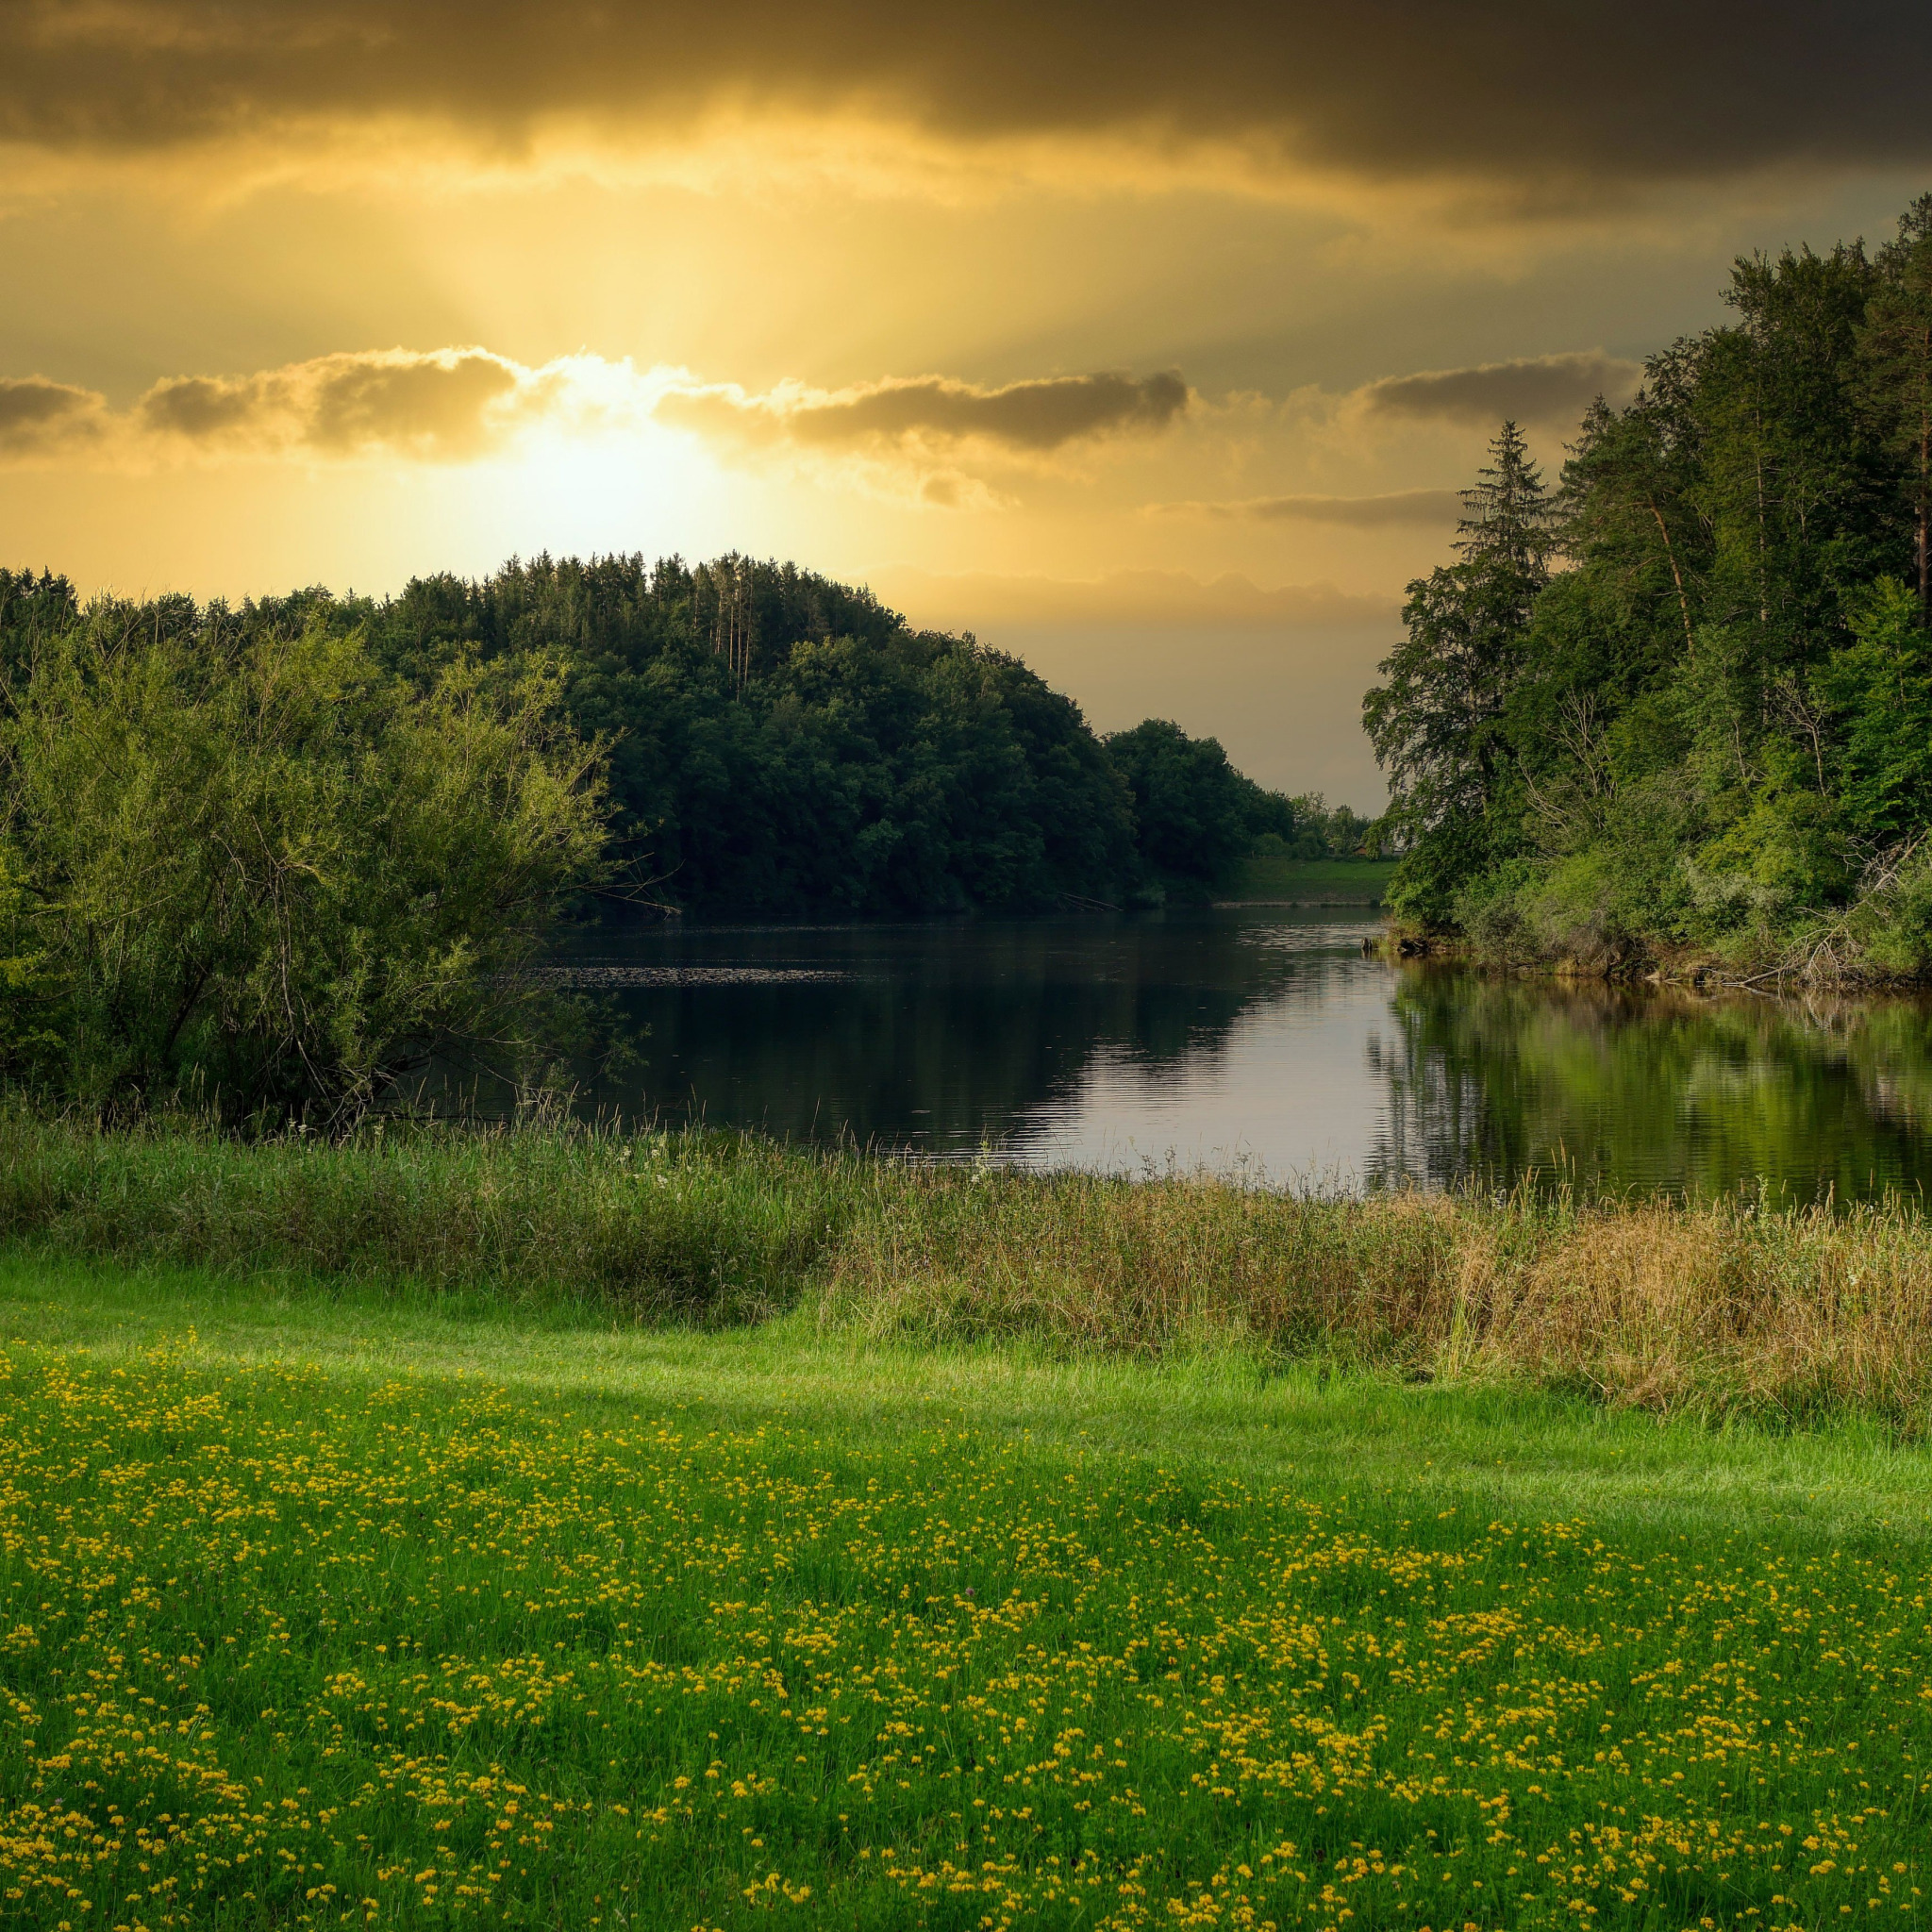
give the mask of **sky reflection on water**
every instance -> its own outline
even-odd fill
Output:
[[[1141,1173],[1201,1167],[1265,1181],[1339,1187],[1563,1175],[1587,1191],[1720,1193],[1769,1183],[1792,1199],[1921,1189],[1932,1163],[1932,1008],[1924,998],[1804,1004],[1556,982],[1365,958],[1360,944],[1377,923],[1348,910],[1251,908],[1142,918],[876,925],[655,927],[579,936],[558,963],[605,993],[636,1034],[636,1062],[585,1092],[586,1107],[967,1158]]]

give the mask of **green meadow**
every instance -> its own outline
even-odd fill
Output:
[[[1235,862],[1224,898],[1228,902],[1278,902],[1373,906],[1380,903],[1396,869],[1393,860],[1341,858],[1301,859],[1280,856],[1255,856]]]
[[[618,1927],[1785,1926],[1923,1923],[1932,1840],[1932,1678],[1926,1452],[1851,1414],[1810,1430],[1665,1417],[1506,1382],[1418,1382],[1214,1344],[1150,1359],[1006,1341],[910,1345],[828,1327],[807,1307],[722,1331],[647,1326],[598,1301],[469,1295],[380,1280],[74,1261],[16,1241],[0,1276],[0,1898],[8,1923],[34,1928],[504,1924]]]

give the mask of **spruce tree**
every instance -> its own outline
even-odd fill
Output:
[[[1522,660],[1531,610],[1547,579],[1555,525],[1549,491],[1516,423],[1507,421],[1490,446],[1490,460],[1467,492],[1456,543],[1460,559],[1407,585],[1407,640],[1378,667],[1386,681],[1364,697],[1364,724],[1391,791],[1388,823],[1409,850],[1394,903],[1424,925],[1445,920],[1453,880],[1481,867],[1504,826],[1494,811],[1508,778],[1503,718]]]

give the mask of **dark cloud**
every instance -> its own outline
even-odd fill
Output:
[[[111,411],[101,394],[38,377],[0,378],[0,458],[76,456],[98,459],[146,461],[158,454],[187,451],[208,456],[299,453],[345,458],[374,451],[421,460],[458,460],[487,454],[525,425],[542,420],[587,420],[592,415],[572,385],[579,372],[573,362],[531,370],[480,349],[455,348],[422,353],[398,350],[342,353],[238,376],[164,377],[124,411]]]
[[[1373,416],[1493,426],[1506,419],[1562,427],[1574,425],[1599,394],[1615,405],[1628,399],[1641,375],[1641,364],[1590,350],[1386,378],[1355,392],[1357,402]]]
[[[284,133],[298,123],[410,118],[465,132],[504,155],[558,118],[591,117],[614,132],[654,138],[723,104],[837,115],[858,108],[957,137],[1135,131],[1157,142],[1204,138],[1387,177],[1446,172],[1505,181],[1531,193],[1612,192],[1619,182],[1694,178],[1776,164],[1914,164],[1932,158],[1922,77],[1932,64],[1932,9],[1900,0],[1580,0],[1559,7],[1512,0],[1474,8],[1443,0],[1203,0],[1181,16],[1157,0],[991,0],[975,8],[908,8],[900,0],[721,0],[705,8],[616,0],[0,0],[0,138],[60,147],[152,148],[216,135]]]
[[[482,350],[458,349],[422,354],[398,351],[336,355],[240,377],[180,377],[158,382],[136,406],[135,420],[148,432],[202,445],[266,449],[305,448],[333,456],[379,449],[427,458],[458,458],[481,453],[500,428],[491,410],[519,388],[520,373],[514,364]]]
[[[1083,439],[1165,428],[1188,409],[1189,388],[1177,373],[1165,372],[1140,378],[1114,373],[1028,380],[990,388],[937,376],[886,380],[827,394],[783,389],[758,397],[722,387],[670,391],[658,405],[658,415],[706,430],[734,432],[754,441],[783,441],[820,449],[921,449],[979,441],[1022,454],[1045,454]]]
[[[1376,528],[1407,524],[1437,524],[1455,520],[1462,510],[1458,493],[1450,490],[1412,490],[1364,496],[1291,494],[1234,500],[1178,502],[1150,506],[1153,513],[1200,516],[1222,520],[1313,522],[1357,528]]]
[[[31,454],[92,440],[99,432],[104,398],[96,392],[36,376],[24,378],[0,378],[0,455]]]

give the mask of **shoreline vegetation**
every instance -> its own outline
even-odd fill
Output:
[[[1859,242],[1738,259],[1726,295],[1734,319],[1650,358],[1634,398],[1588,411],[1553,486],[1515,424],[1505,423],[1465,503],[1454,559],[1407,586],[1406,639],[1383,662],[1362,715],[1391,791],[1380,835],[1402,857],[1387,897],[1397,946],[1457,951],[1487,962],[1629,978],[1718,976],[1729,984],[1900,984],[1932,976],[1932,220],[1925,194],[1874,252]]]
[[[457,693],[473,714],[515,706],[587,753],[607,867],[579,866],[574,884],[705,917],[863,917],[1133,906],[1206,899],[1253,853],[1312,860],[1356,855],[1372,822],[1318,795],[1269,791],[1233,767],[1221,744],[1159,718],[1105,735],[1023,662],[964,635],[920,631],[868,594],[795,567],[732,555],[703,564],[638,556],[513,560],[485,579],[415,578],[392,598],[340,597],[318,589],[243,602],[79,600],[65,577],[0,570],[0,719],[19,715],[0,752],[29,782],[61,743],[88,731],[185,735],[211,707],[249,709],[258,685],[353,691],[369,708],[349,728],[363,739]],[[28,797],[0,825],[0,865],[31,881],[45,872],[61,815]]]
[[[335,1286],[394,1283],[507,1308],[581,1305],[620,1323],[724,1328],[788,1318],[865,1342],[1017,1343],[1064,1355],[1171,1358],[1215,1348],[1390,1378],[1538,1389],[1654,1412],[1799,1424],[1860,1414],[1916,1439],[1932,1424],[1932,1229],[1908,1205],[1782,1210],[1768,1203],[1578,1202],[1557,1191],[1349,1196],[1258,1189],[1187,1174],[1135,1179],[942,1165],[701,1132],[625,1134],[560,1125],[461,1130],[373,1125],[340,1142],[300,1133],[243,1142],[179,1123],[118,1131],[12,1111],[0,1122],[0,1239],[14,1251]]]
[[[513,563],[483,583],[419,579],[393,600],[336,600],[319,591],[245,604],[77,602],[65,580],[0,572],[0,1085],[122,1123],[184,1104],[224,1121],[337,1130],[384,1108],[430,1068],[541,1090],[566,1062],[604,1049],[596,1013],[525,972],[557,933],[644,908],[783,919],[1141,909],[1207,903],[1241,868],[1357,875],[1369,822],[1319,797],[1268,791],[1234,769],[1221,745],[1159,719],[1098,737],[1071,700],[974,638],[915,632],[867,596],[794,570],[734,558],[696,569],[636,558]]]

